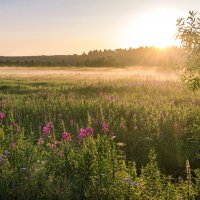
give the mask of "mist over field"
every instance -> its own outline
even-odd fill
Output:
[[[23,67],[0,67],[0,77],[21,78],[32,78],[36,77],[44,79],[44,80],[49,79],[55,80],[58,79],[86,79],[84,78],[97,80],[110,79],[116,79],[120,78],[137,79],[168,80],[174,81],[178,80],[178,72],[175,68],[164,69],[161,67],[147,67],[137,66],[139,67],[133,66],[135,67],[115,68],[102,67],[96,68],[91,68],[83,67],[79,68],[71,67],[63,68],[65,67],[56,67],[52,68],[46,67],[37,67],[33,68]]]

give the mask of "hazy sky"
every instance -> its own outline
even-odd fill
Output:
[[[37,55],[68,54],[81,53],[93,49],[110,49],[135,47],[147,45],[152,45],[165,46],[174,43],[175,26],[177,17],[187,17],[189,10],[200,11],[200,0],[0,0],[0,55]]]

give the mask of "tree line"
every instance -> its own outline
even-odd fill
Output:
[[[42,55],[40,56],[24,56],[10,57],[0,56],[0,66],[75,66],[98,67],[115,67],[132,66],[136,66],[140,65],[145,66],[161,66],[165,67],[172,66],[179,64],[182,60],[182,49],[174,46],[165,49],[161,49],[154,47],[144,47],[124,49],[106,50],[94,50],[87,52],[89,53],[84,53],[80,55],[75,54],[73,55],[60,55],[46,56]]]

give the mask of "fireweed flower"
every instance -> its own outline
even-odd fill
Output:
[[[93,128],[89,128],[89,127],[85,129],[81,128],[80,129],[79,134],[77,134],[76,138],[79,142],[80,141],[85,137],[92,136],[94,136],[94,132]]]
[[[14,122],[10,122],[10,127],[17,127],[17,124]]]
[[[58,145],[59,142],[56,140],[54,142],[55,145]]]
[[[51,144],[51,148],[54,149],[57,147],[56,144],[52,143],[54,144]]]
[[[62,140],[69,141],[71,141],[71,138],[70,133],[66,132],[63,132],[62,135]]]
[[[52,122],[48,122],[46,125],[46,126],[43,127],[42,130],[43,135],[49,135],[51,130],[53,127],[53,123]]]
[[[40,145],[44,143],[44,141],[42,137],[41,136],[38,140],[38,144]]]
[[[3,120],[4,116],[2,112],[0,112],[0,122]]]
[[[86,128],[86,130],[85,128],[86,136],[90,136],[88,135],[93,136],[94,135],[94,131],[93,128]]]
[[[51,148],[53,149],[57,148],[57,146],[59,143],[56,139],[52,145],[51,143]]]
[[[106,132],[105,133],[109,131],[109,127],[108,123],[104,122],[102,124],[102,132]]]
[[[49,129],[53,128],[53,123],[52,122],[48,122],[46,125],[46,127],[51,128]]]
[[[45,126],[45,127],[42,128],[42,131],[43,135],[47,135],[50,134],[50,128]]]

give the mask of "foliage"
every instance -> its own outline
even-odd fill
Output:
[[[33,77],[25,78],[16,77],[12,79],[0,78],[0,85],[0,167],[0,199],[98,199],[145,199],[198,199],[200,195],[199,191],[200,141],[199,132],[200,128],[199,123],[199,101],[200,93],[187,90],[179,83],[162,81],[123,79],[90,79],[87,75],[80,79],[68,78],[63,80],[45,77],[41,79]],[[187,164],[185,169],[185,163],[188,158]]]
[[[187,59],[185,64],[184,65],[184,71],[183,80],[194,90],[199,88],[200,86],[200,19],[198,16],[198,12],[189,11],[189,15],[186,19],[182,18],[178,19],[177,22],[178,31],[177,32],[177,38],[180,39],[182,46],[186,53]]]
[[[191,180],[191,174],[189,162],[186,163],[186,171],[187,173],[186,180],[180,179],[178,183],[172,183],[172,179],[167,179],[160,171],[157,164],[155,151],[151,150],[149,154],[149,163],[142,169],[141,176],[137,175],[135,165],[130,163],[126,164],[125,159],[122,152],[113,140],[112,136],[107,132],[103,132],[99,134],[85,136],[81,141],[72,136],[73,140],[66,140],[63,138],[57,141],[53,132],[49,132],[48,135],[43,134],[36,143],[31,135],[24,136],[24,132],[16,125],[14,126],[1,122],[1,131],[0,168],[0,196],[1,200],[18,199],[110,199],[169,199],[173,198],[178,199],[193,199],[199,192],[199,178],[195,186]]]

